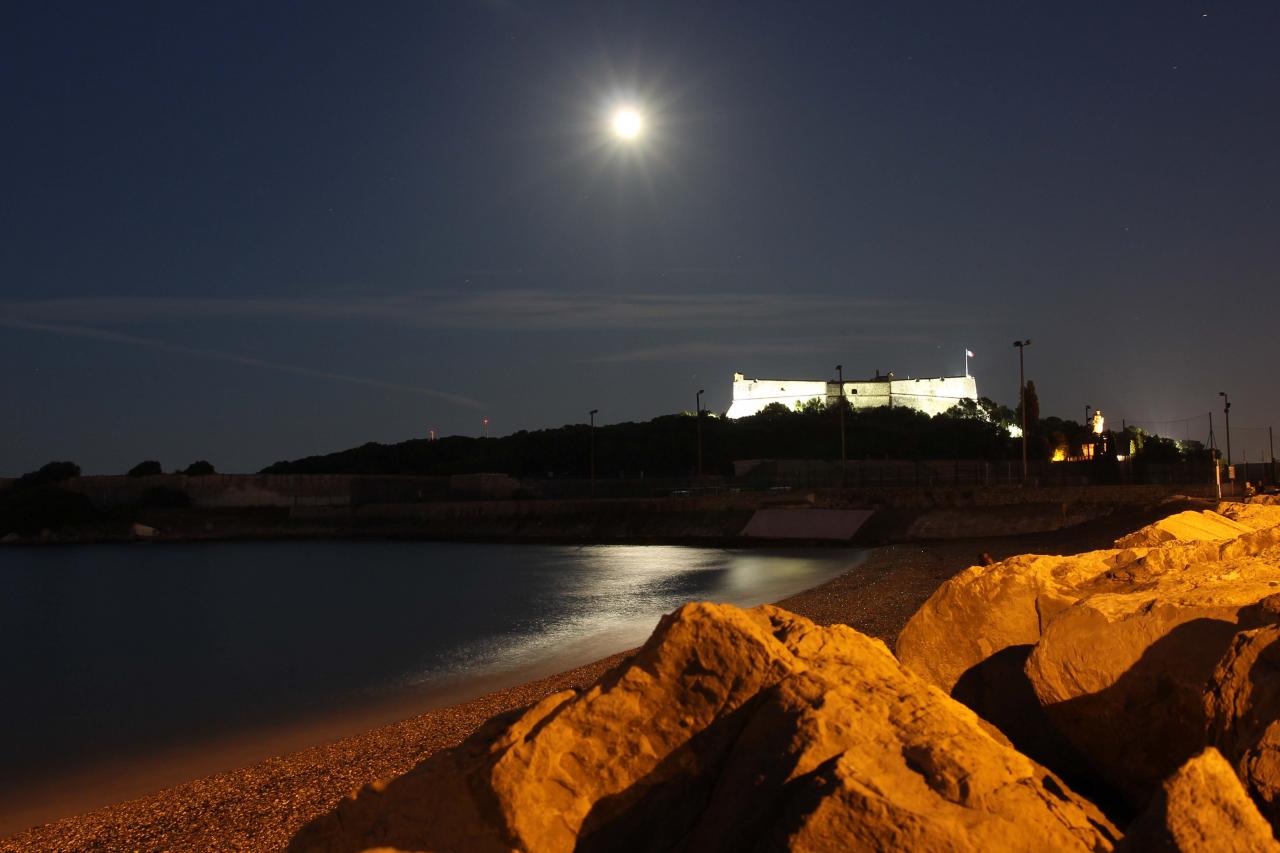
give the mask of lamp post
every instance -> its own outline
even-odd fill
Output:
[[[703,475],[702,447],[701,430],[701,410],[700,397],[706,391],[699,389],[696,394],[696,410],[695,414],[696,418],[697,448],[697,476],[700,481]]]
[[[590,470],[590,496],[594,497],[595,470],[594,451],[594,416],[598,413],[598,409],[592,409],[589,413],[590,424],[589,429],[589,448]]]
[[[1218,392],[1224,401],[1224,409],[1226,436],[1226,445],[1228,469],[1232,464],[1231,442],[1230,431],[1229,411],[1231,407],[1228,396],[1226,392]]]
[[[1093,432],[1091,418],[1091,414],[1092,408],[1090,404],[1085,404],[1085,420],[1084,425],[1086,432],[1085,438],[1082,442],[1081,449],[1083,455],[1085,443],[1091,440],[1093,436]]]
[[[1033,342],[1029,339],[1013,341],[1013,346],[1019,349],[1020,385],[1019,397],[1021,416],[1022,444],[1022,480],[1025,485],[1027,478],[1028,461],[1027,442],[1027,407],[1024,362],[1024,349]]]
[[[839,395],[838,399],[841,447],[841,473],[840,484],[842,488],[846,485],[846,442],[844,413],[845,403],[844,387],[842,369],[842,365],[836,365],[836,369],[838,374],[839,390]]]

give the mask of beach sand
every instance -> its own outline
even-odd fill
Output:
[[[588,685],[628,655],[624,652],[594,663],[321,745],[262,761],[242,769],[215,774],[151,794],[30,829],[0,842],[2,851],[178,850],[189,851],[280,850],[303,823],[332,808],[339,799],[368,782],[405,772],[436,751],[458,743],[492,715],[528,705],[555,691]],[[844,623],[891,645],[906,621],[943,580],[978,561],[985,551],[997,560],[1020,553],[1072,553],[1111,546],[1113,539],[1183,507],[1119,514],[1061,531],[1002,538],[890,545],[876,550],[864,563],[831,581],[777,603],[821,624]]]

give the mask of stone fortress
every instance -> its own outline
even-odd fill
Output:
[[[932,416],[946,411],[963,399],[978,400],[975,379],[972,375],[931,378],[896,378],[892,372],[883,375],[877,374],[873,379],[845,380],[842,387],[838,380],[790,380],[746,378],[742,373],[734,373],[732,403],[727,412],[727,417],[733,419],[755,415],[769,404],[779,403],[791,410],[815,398],[827,405],[834,405],[842,393],[852,408],[861,409],[885,406],[895,406],[911,408]]]

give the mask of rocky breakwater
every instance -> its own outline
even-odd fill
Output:
[[[1195,759],[1208,747],[1217,747],[1274,826],[1280,816],[1280,610],[1280,506],[1262,503],[1220,505],[1218,512],[1180,513],[1116,541],[1116,548],[1067,557],[1025,556],[964,571],[942,585],[905,627],[896,646],[901,662],[990,720],[1023,751],[1050,766],[1121,819],[1137,813],[1159,798],[1172,777],[1201,778],[1221,757]]]
[[[437,754],[404,776],[362,790],[298,833],[290,850],[349,851],[385,847],[407,850],[887,850],[1110,850],[1120,834],[1101,812],[1045,768],[1011,748],[1004,738],[965,707],[902,667],[883,644],[842,625],[825,629],[781,609],[689,604],[664,619],[642,650],[585,691],[564,691],[522,711],[493,719],[457,748]]]

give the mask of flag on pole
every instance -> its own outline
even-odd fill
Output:
[[[965,354],[966,352],[966,357],[971,358],[976,357],[973,352],[967,349],[966,348]]]

